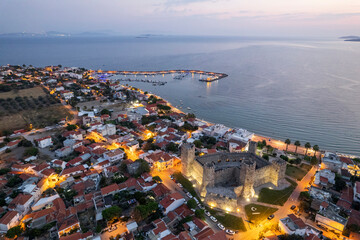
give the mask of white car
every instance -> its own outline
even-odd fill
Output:
[[[233,235],[235,234],[235,232],[231,230],[227,229],[226,228],[226,232],[225,230],[226,234]]]
[[[206,216],[210,217],[211,216],[210,212],[209,212],[205,210],[204,212]]]
[[[225,227],[220,223],[219,223],[216,225],[220,228],[218,229],[225,230]]]
[[[190,194],[192,193],[187,192],[186,194],[189,198],[193,198],[194,197]]]
[[[183,187],[181,183],[177,183],[177,184],[181,189]]]
[[[199,200],[196,198],[193,199],[195,200],[197,204],[199,204]]]
[[[215,217],[211,216],[210,215],[210,219],[214,222],[215,222],[216,224],[217,220]]]
[[[199,203],[198,206],[200,209],[204,210],[206,208],[204,206]]]

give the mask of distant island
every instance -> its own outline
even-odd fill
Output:
[[[344,37],[340,37],[340,39],[344,39],[344,41],[360,41],[360,36],[342,36]]]

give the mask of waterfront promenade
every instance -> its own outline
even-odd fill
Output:
[[[256,142],[265,140],[267,144],[268,145],[269,145],[280,150],[285,151],[287,150],[289,152],[295,152],[302,155],[305,155],[306,151],[306,148],[302,146],[297,147],[297,150],[295,145],[291,144],[288,145],[288,149],[287,146],[283,141],[275,139],[268,137],[257,135],[255,134],[253,138],[252,137],[252,141],[256,141]],[[311,148],[309,148],[307,152],[307,155],[312,156],[315,154],[315,151]],[[321,151],[316,152],[316,156],[318,158],[322,157],[321,156]]]

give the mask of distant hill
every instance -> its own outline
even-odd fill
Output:
[[[120,35],[115,33],[104,31],[94,32],[90,32],[74,33],[72,34],[63,32],[51,31],[46,31],[48,32],[40,33],[30,33],[24,32],[10,33],[6,33],[0,34],[0,38],[43,38],[52,37],[50,38],[57,37],[61,38],[66,37],[93,37],[112,36],[116,36]]]
[[[19,38],[39,37],[67,37],[71,36],[70,34],[66,33],[59,32],[53,31],[48,31],[50,32],[40,33],[29,33],[25,32],[13,33],[8,33],[0,34],[0,37],[4,37]]]
[[[344,41],[360,41],[360,36],[342,36],[344,37],[340,37],[340,39],[344,39]]]

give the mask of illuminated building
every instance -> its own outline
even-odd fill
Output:
[[[182,174],[195,182],[195,189],[204,199],[205,203],[212,203],[226,211],[236,211],[239,199],[249,199],[254,197],[254,187],[258,187],[267,183],[271,183],[278,187],[279,182],[285,178],[286,162],[282,160],[276,160],[271,163],[259,157],[255,154],[256,146],[256,142],[251,142],[249,148],[249,152],[233,153],[219,153],[209,154],[202,156],[195,157],[195,147],[191,144],[182,144],[181,154]]]

